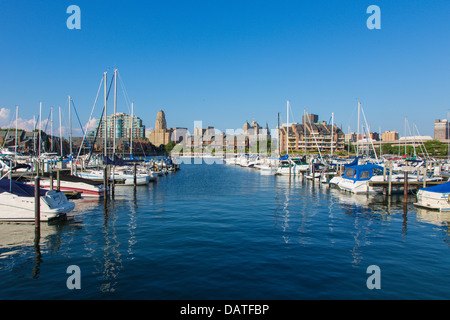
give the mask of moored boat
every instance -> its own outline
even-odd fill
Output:
[[[34,195],[35,187],[14,180],[6,179],[0,179],[0,221],[15,221],[30,222],[35,220],[35,199]],[[69,201],[63,192],[58,192],[54,190],[50,190],[40,189],[40,222],[46,222],[61,218],[74,209],[75,204]]]
[[[415,206],[434,210],[445,211],[450,211],[450,182],[447,182],[440,185],[424,188],[420,189],[417,193],[417,202],[413,204]]]

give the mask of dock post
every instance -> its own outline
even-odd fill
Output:
[[[427,167],[424,168],[423,179],[423,188],[427,187],[426,186],[427,171]]]
[[[50,190],[53,190],[54,184],[53,172],[51,169],[49,173],[50,181]]]
[[[408,188],[408,173],[406,170],[404,173],[404,200],[405,206],[407,202]]]
[[[135,162],[134,165],[134,175],[133,179],[134,183],[134,187],[136,187],[137,183],[137,167]]]
[[[35,226],[36,232],[40,234],[40,178],[38,174],[35,178],[35,184],[34,182],[35,188]]]
[[[388,194],[389,198],[391,196],[392,186],[392,162],[390,162],[389,165],[389,169],[388,186]]]
[[[104,168],[104,179],[103,183],[104,195],[104,201],[106,206],[107,197],[108,193],[107,194],[108,186],[108,178],[107,174],[108,170],[107,169],[107,164]]]
[[[57,170],[57,191],[60,192],[60,170]]]
[[[315,166],[313,162],[312,165],[312,182],[314,186],[315,180]]]

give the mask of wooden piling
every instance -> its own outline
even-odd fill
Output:
[[[134,164],[134,169],[133,176],[134,174],[133,178],[134,186],[135,188],[137,184],[137,166],[135,162]]]
[[[38,174],[35,178],[35,229],[40,232],[40,178]]]
[[[59,193],[60,189],[60,170],[57,170],[57,190]]]
[[[104,168],[104,179],[103,183],[104,191],[104,201],[106,204],[107,198],[108,182],[108,174],[107,176],[108,172],[107,167],[106,165]]]
[[[423,179],[423,188],[427,187],[426,186],[427,171],[427,167],[424,168]]]
[[[407,203],[408,187],[408,173],[406,170],[404,173],[404,201],[405,205]]]

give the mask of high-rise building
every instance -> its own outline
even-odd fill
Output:
[[[104,138],[106,133],[107,138],[114,138],[114,137],[118,139],[123,138],[145,138],[145,127],[142,123],[142,121],[139,117],[127,115],[123,113],[117,113],[111,115],[107,117],[107,126],[108,132],[105,132],[105,121],[103,120],[99,125],[98,133],[98,137]]]
[[[165,145],[169,143],[170,142],[170,138],[171,132],[167,129],[167,125],[164,111],[160,110],[157,114],[157,116],[155,124],[155,130],[154,130],[150,133],[149,140],[152,144],[156,146]]]
[[[394,131],[386,131],[381,135],[381,139],[383,142],[390,141],[395,141],[399,139],[399,136],[398,132]]]

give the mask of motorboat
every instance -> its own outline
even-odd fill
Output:
[[[134,186],[134,173],[130,170],[121,170],[119,171],[111,172],[110,180],[114,180],[115,185],[118,186],[122,185],[125,186]],[[87,171],[78,172],[75,174],[79,177],[99,181],[103,181],[104,177],[104,174],[102,170],[89,170]],[[136,173],[136,185],[144,185],[150,183],[150,178],[149,174],[141,173]]]
[[[373,177],[378,175],[383,172],[383,167],[377,165],[369,164],[363,165],[357,165],[349,166],[345,167],[344,173],[341,177],[341,179],[336,178],[336,180],[330,180],[330,183],[334,184],[337,183],[337,185],[341,190],[346,191],[357,194],[360,193],[368,193],[375,192],[374,188],[370,186],[369,182]]]
[[[104,190],[103,181],[97,180],[99,181],[84,178],[72,175],[64,174],[60,175],[59,187],[61,191],[66,192],[81,192],[83,197],[104,197]],[[56,189],[57,185],[56,179],[53,179],[53,185],[47,174],[46,179],[42,179],[40,182],[41,187],[48,189]],[[34,181],[31,181],[27,184],[34,185]]]
[[[446,183],[425,188],[419,189],[416,196],[418,201],[413,205],[418,207],[441,211],[450,211],[450,182],[444,182]]]
[[[4,178],[0,180],[0,221],[28,222],[35,221],[35,187],[24,183]],[[75,204],[69,201],[63,192],[54,190],[40,189],[40,222],[46,222],[65,217],[65,215],[74,209]]]

